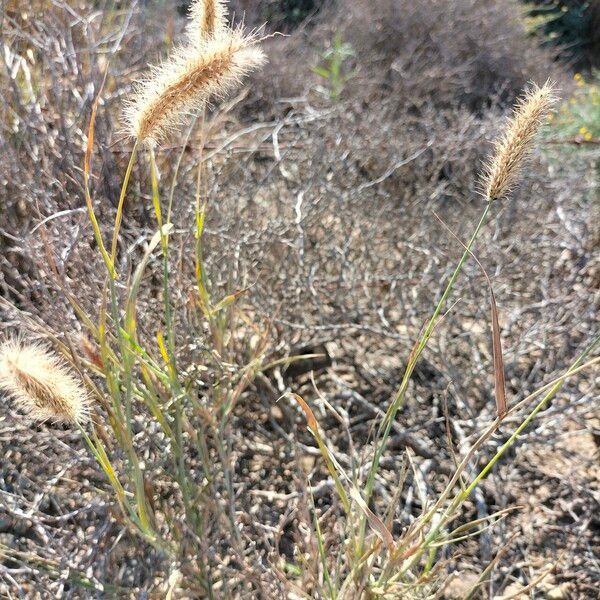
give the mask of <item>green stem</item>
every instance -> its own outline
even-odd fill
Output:
[[[492,203],[487,201],[484,211],[440,299],[437,304],[433,313],[410,356],[401,384],[379,427],[376,438],[376,446],[365,489],[365,500],[368,502],[372,493],[378,467],[396,415],[403,403],[413,371],[438,321],[441,312],[466,261],[470,254],[476,240],[488,215]]]
[[[178,482],[181,489],[183,501],[188,519],[196,521],[192,514],[191,494],[183,449],[183,416],[182,403],[186,394],[179,381],[175,353],[175,339],[169,288],[168,233],[164,232],[158,184],[158,171],[153,149],[151,146],[149,153],[150,157],[153,203],[161,239],[163,271],[163,308],[165,320],[166,338],[166,352],[168,360],[168,371],[171,387],[174,393],[174,427],[176,439],[176,465]]]
[[[556,393],[564,384],[565,380],[564,377],[553,386],[532,411],[496,453],[467,488],[458,495],[458,505],[462,504],[470,495],[480,482],[489,472],[503,455],[508,448],[512,446],[523,431]],[[569,368],[565,375],[565,377],[580,366],[585,359],[594,349],[600,342],[600,336],[597,336],[590,345]]]
[[[398,575],[400,576],[408,571],[420,558],[423,553],[438,537],[440,529],[446,524],[456,511],[468,498],[473,491],[486,476],[504,454],[516,441],[521,434],[564,384],[568,376],[579,367],[600,343],[600,336],[597,336],[557,382],[548,391],[508,439],[498,450],[469,485],[457,495],[444,512],[436,525],[430,531],[425,538],[419,550],[403,568]]]
[[[111,262],[113,266],[115,264],[119,231],[121,225],[125,198],[128,185],[137,153],[138,146],[139,142],[136,140],[134,145],[132,151],[121,189],[115,220],[115,224],[112,238],[111,249]],[[117,277],[114,268],[111,274],[113,278]]]

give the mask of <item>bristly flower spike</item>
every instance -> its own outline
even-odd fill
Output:
[[[506,196],[514,187],[518,181],[522,168],[530,154],[533,146],[534,138],[544,123],[557,99],[553,82],[547,81],[542,87],[532,84],[515,106],[513,113],[503,134],[495,144],[495,148],[484,169],[483,181],[484,195],[489,201],[499,199]]]
[[[187,29],[188,36],[191,44],[203,43],[213,37],[218,37],[226,28],[226,21],[227,11],[223,0],[193,0],[190,6],[189,13],[189,23]]]
[[[60,422],[68,422],[81,425],[88,419],[89,399],[82,382],[70,372],[63,361],[44,346],[37,344],[27,344],[19,340],[9,340],[0,344],[0,388],[13,397],[16,403],[34,418],[42,420],[52,420]]]
[[[240,29],[224,31],[216,37],[210,38],[198,48],[191,45],[177,49],[170,58],[159,67],[154,68],[150,77],[138,85],[131,100],[125,108],[125,120],[129,133],[140,141],[154,145],[162,141],[170,133],[179,129],[191,114],[196,113],[204,107],[211,97],[222,96],[238,84],[244,76],[265,62],[265,55],[257,45],[257,38],[253,36],[244,36]]]

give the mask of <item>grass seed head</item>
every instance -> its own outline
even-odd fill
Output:
[[[187,28],[188,35],[192,44],[204,43],[209,38],[216,37],[226,29],[226,19],[227,11],[223,0],[193,0],[189,10],[189,24]]]
[[[513,189],[518,180],[520,172],[532,149],[535,136],[545,121],[553,105],[557,100],[554,86],[549,80],[542,87],[532,84],[515,106],[513,113],[502,135],[495,144],[495,148],[484,170],[483,180],[484,194],[489,201],[504,197]]]
[[[35,344],[26,344],[19,340],[9,340],[0,344],[0,388],[12,396],[19,406],[31,414],[34,418],[44,420],[50,419],[61,422],[82,423],[87,419],[89,406],[87,393],[81,382],[68,370],[63,361],[43,346]]]
[[[244,76],[264,63],[265,55],[257,45],[256,36],[244,36],[240,29],[225,31],[215,37],[209,39],[199,47],[189,45],[175,50],[172,56],[160,66],[153,69],[150,77],[139,84],[125,110],[125,119],[129,133],[139,140],[152,144],[160,143],[170,133],[179,129],[190,115],[202,109],[211,97],[221,97],[237,85]]]

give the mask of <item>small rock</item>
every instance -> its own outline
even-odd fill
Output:
[[[458,572],[449,577],[444,588],[444,598],[447,600],[457,600],[465,597],[477,582],[479,577],[476,573],[470,572]]]

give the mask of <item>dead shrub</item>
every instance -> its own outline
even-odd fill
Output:
[[[398,108],[420,107],[428,103],[440,108],[465,107],[472,111],[481,111],[494,103],[511,104],[527,82],[545,80],[549,74],[561,78],[552,59],[552,54],[539,48],[535,39],[527,37],[517,2],[512,0],[500,3],[490,0],[340,0],[326,7],[305,26],[286,39],[275,39],[268,51],[277,75],[259,76],[263,102],[270,95],[292,97],[308,93],[318,80],[316,76],[308,77],[306,64],[318,64],[320,54],[333,40],[336,32],[355,49],[357,74],[347,88],[345,98],[375,101],[387,100]]]

